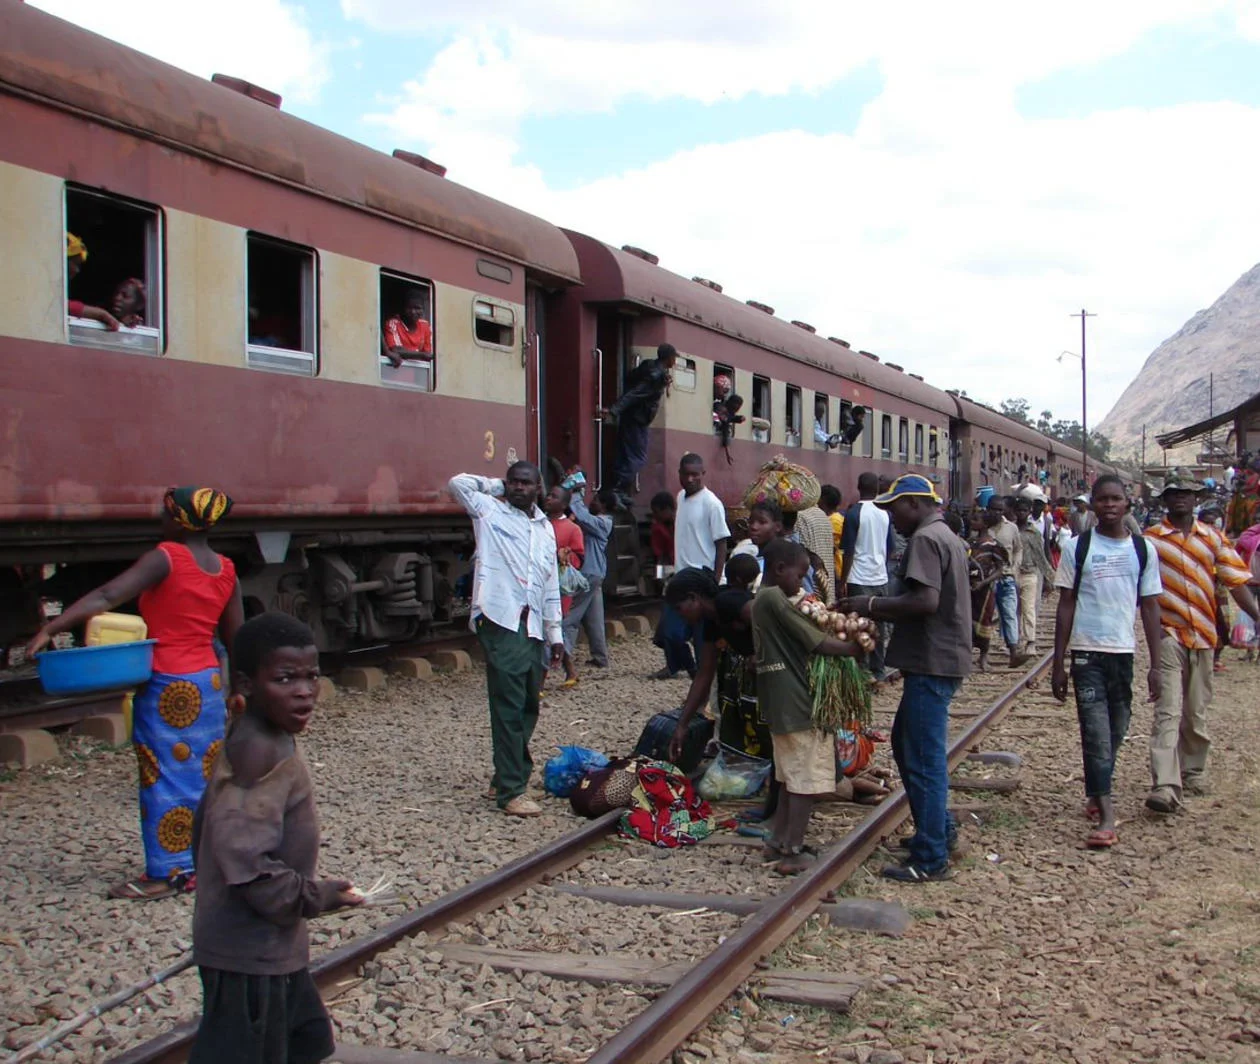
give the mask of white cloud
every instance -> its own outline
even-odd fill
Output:
[[[218,0],[211,10],[202,5],[155,0],[133,0],[125,8],[92,0],[30,0],[34,6],[176,66],[205,77],[217,72],[235,76],[300,100],[313,100],[328,76],[329,44],[314,37],[299,6],[276,0]]]

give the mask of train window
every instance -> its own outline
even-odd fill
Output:
[[[313,249],[250,232],[247,236],[247,283],[248,305],[247,338],[247,364],[255,368],[308,376],[317,375],[317,260]]]
[[[852,453],[852,443],[848,436],[848,430],[854,425],[853,416],[854,406],[850,401],[840,400],[840,407],[839,422],[836,429],[840,439],[838,450],[842,453]]]
[[[929,464],[934,467],[939,464],[939,441],[937,428],[933,426],[929,428],[928,457]]]
[[[909,457],[909,423],[907,418],[900,418],[898,424],[898,455],[901,461],[907,461]]]
[[[85,255],[72,259],[66,257],[67,336],[71,344],[157,355],[163,351],[162,316],[163,305],[162,216],[159,208],[88,189],[67,186],[65,192],[65,229],[81,243]],[[114,330],[110,318],[122,323]]]
[[[431,281],[381,269],[379,286],[379,313],[382,324],[381,347],[378,357],[380,378],[383,383],[423,391],[433,391],[435,366],[434,291]]]
[[[875,453],[875,439],[874,416],[873,408],[867,407],[865,422],[867,426],[861,437],[865,440],[864,452],[867,458],[873,458]]]
[[[755,442],[768,443],[770,439],[771,411],[771,383],[768,377],[753,376],[753,404],[752,417],[764,423],[763,425],[753,424],[753,438]]]
[[[739,415],[739,409],[731,409],[742,404],[742,398],[739,404],[735,404],[730,401],[736,394],[734,384],[736,375],[732,366],[714,362],[713,371],[713,429],[716,436],[723,437],[724,429],[732,415]]]
[[[801,389],[797,386],[787,385],[785,396],[785,445],[791,447],[800,447],[802,440],[802,400]]]
[[[696,364],[694,359],[679,355],[671,372],[673,380],[672,389],[685,392],[694,392],[696,388]]]
[[[892,420],[891,415],[884,414],[881,418],[881,455],[886,458],[892,456]]]
[[[920,424],[916,424],[914,430],[914,459],[917,464],[924,464],[924,426]]]
[[[498,300],[494,300],[484,297],[480,297],[473,300],[473,315],[474,337],[479,345],[510,349],[514,347],[516,314],[511,306]]]
[[[827,395],[820,392],[815,392],[814,399],[813,422],[812,434],[816,448],[825,449],[831,434],[830,425],[830,403]]]

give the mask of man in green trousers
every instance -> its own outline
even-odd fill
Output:
[[[491,786],[498,806],[509,816],[531,817],[540,815],[542,808],[525,794],[533,765],[528,746],[538,718],[545,638],[552,667],[561,663],[563,648],[556,542],[550,521],[537,505],[542,483],[538,467],[522,460],[510,466],[503,480],[462,473],[451,478],[448,488],[473,519],[477,547],[470,623],[484,651],[492,734],[494,773]]]

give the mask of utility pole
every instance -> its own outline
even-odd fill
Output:
[[[1141,449],[1141,465],[1143,472],[1143,480],[1144,476],[1146,451],[1146,425],[1144,422],[1142,426]]]
[[[1088,477],[1088,440],[1087,417],[1087,382],[1086,359],[1086,321],[1088,317],[1097,316],[1083,308],[1077,313],[1072,313],[1071,317],[1080,317],[1081,323],[1081,352],[1082,398],[1081,437],[1082,449],[1082,476],[1083,490],[1088,491],[1089,486]]]

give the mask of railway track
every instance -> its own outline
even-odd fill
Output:
[[[905,793],[900,787],[821,853],[818,862],[775,896],[730,910],[747,914],[741,925],[692,966],[653,979],[626,969],[621,981],[668,983],[656,999],[586,1058],[593,1064],[646,1064],[665,1060],[708,1020],[727,998],[755,975],[767,957],[824,905],[865,860],[910,814]],[[579,863],[615,829],[621,813],[616,810],[467,885],[419,907],[380,928],[317,958],[311,970],[325,997],[335,993],[338,985],[378,956],[425,932],[431,947],[450,925],[496,910]],[[1050,665],[1048,654],[1024,672],[981,674],[957,705],[960,728],[952,735],[948,758],[951,772],[976,751],[978,742],[1008,714],[1023,692]],[[195,1023],[184,1023],[111,1059],[111,1064],[166,1064],[185,1060],[195,1032]],[[429,1064],[456,1059],[433,1054],[348,1045],[335,1059],[357,1064]],[[688,896],[651,895],[637,901],[606,892],[605,900],[631,904],[684,905]],[[806,978],[803,1000],[809,1000],[809,976],[821,981],[815,989],[822,997],[835,988],[822,985],[827,973],[795,973]],[[976,703],[1001,686],[1006,688],[992,703]]]

